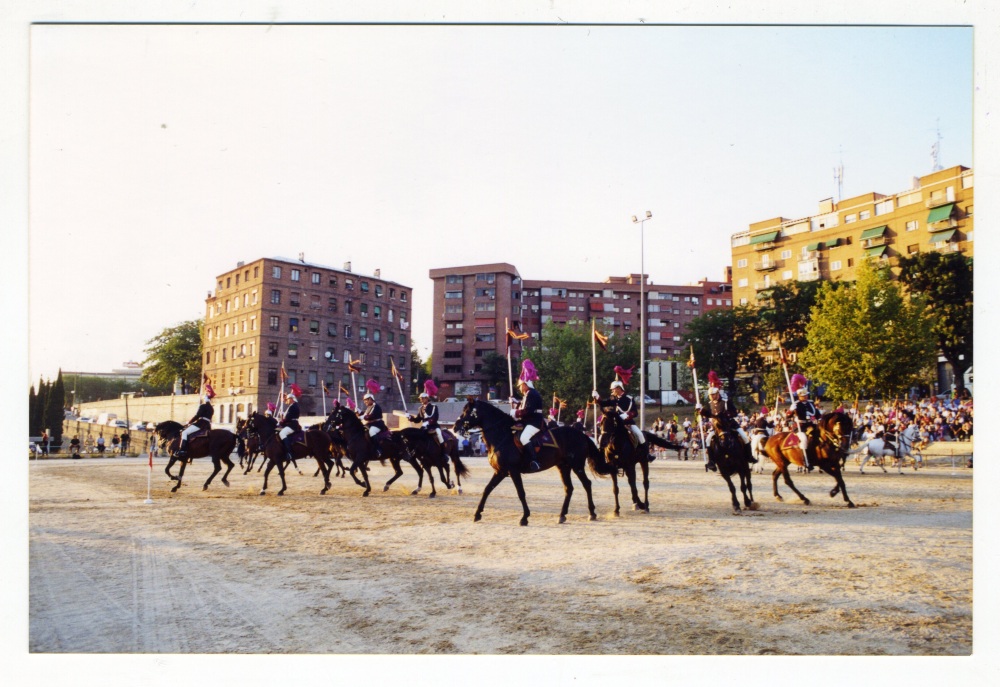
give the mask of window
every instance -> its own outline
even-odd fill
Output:
[[[787,280],[792,279],[792,274],[793,276],[792,270],[786,270],[782,272],[782,279]]]
[[[296,358],[298,354],[298,343],[288,343],[288,357],[292,358]]]
[[[746,298],[741,298],[740,301],[740,305],[743,306],[747,305],[748,303],[748,299]],[[674,338],[677,339],[677,337]]]
[[[311,274],[311,283],[318,286],[321,282],[321,275],[318,271]]]
[[[328,312],[337,312],[337,299],[334,297],[330,297],[328,300]]]
[[[368,318],[368,304],[366,303],[361,303],[360,306],[360,316],[364,318]]]
[[[389,297],[390,299],[394,299],[395,297],[395,289],[391,287],[390,286],[389,293]]]
[[[446,314],[456,314],[454,313],[460,314],[464,311],[461,305],[446,305],[445,310]]]
[[[406,339],[407,339],[406,335],[401,333],[399,336],[399,345],[405,347],[407,343]]]
[[[347,314],[353,314],[353,301],[349,300],[344,300],[344,312]]]
[[[741,288],[747,287],[748,285],[748,278],[743,278],[738,281],[738,282],[737,286]],[[679,312],[675,310],[675,314],[679,314]]]
[[[280,316],[269,316],[269,329],[272,331],[280,331]]]
[[[375,296],[381,298],[383,295],[383,289],[382,285],[376,283],[375,288]]]
[[[877,216],[890,213],[894,210],[894,204],[892,199],[888,199],[875,204],[875,215]]]
[[[838,260],[830,262],[830,269],[833,270],[841,270],[842,268],[842,261]]]
[[[495,311],[496,307],[495,302],[491,301],[492,302],[486,302],[476,303],[475,310],[478,312],[491,312]]]
[[[293,333],[298,332],[299,326],[299,319],[294,317],[289,317],[289,326],[288,331]]]
[[[847,267],[853,267],[854,262],[853,259],[854,258],[848,258],[847,263]]]
[[[490,284],[495,283],[495,273],[478,273],[476,276],[476,281],[483,281]]]
[[[312,387],[316,387],[318,384],[318,376],[316,371],[308,371],[308,386]]]
[[[747,267],[748,261],[747,259],[739,259],[737,263],[737,267],[739,268],[743,268]]]
[[[338,282],[338,280],[336,276],[330,276],[329,281],[329,287],[332,288],[337,288]]]
[[[271,357],[275,357],[278,355],[278,351],[279,347],[278,342],[273,342],[268,342],[268,355]]]
[[[915,254],[919,252],[919,248],[918,244],[907,245],[907,254],[910,255]]]
[[[381,333],[379,329],[374,329],[373,332],[373,342],[378,343],[381,341]]]
[[[253,275],[256,280],[259,276],[259,266],[255,266],[254,268]]]
[[[336,338],[337,334],[338,325],[336,323],[330,322],[327,329],[328,336]]]
[[[391,308],[389,308],[387,318],[388,322],[392,323],[394,320],[394,310]]]
[[[290,272],[290,276],[291,280],[296,282],[300,281],[301,273],[299,269],[292,268]]]
[[[290,307],[300,307],[300,300],[301,294],[297,292],[290,292]]]
[[[352,329],[351,325],[344,325],[344,338],[349,339],[352,337]]]
[[[373,315],[374,319],[381,319],[381,306],[377,305],[376,304],[373,308]]]
[[[780,255],[781,259],[790,259],[792,256],[792,251],[789,249],[787,249],[782,251]]]
[[[477,288],[475,293],[476,297],[484,297],[495,298],[495,288],[491,287],[492,288]]]
[[[313,335],[318,335],[319,329],[319,320],[310,320],[309,325],[309,333]]]
[[[446,275],[446,284],[462,284],[462,276],[458,275]]]
[[[258,293],[256,289],[254,289],[251,294],[252,298],[251,297],[251,302],[254,306],[258,303]]]
[[[226,279],[226,288],[230,288],[231,284],[231,279],[232,278],[228,277]]]
[[[905,228],[907,232],[914,231],[918,229],[919,224],[917,220],[906,221]]]
[[[276,369],[271,368],[267,370],[267,384],[270,386],[276,386],[277,384],[278,373]]]
[[[274,288],[271,292],[271,296],[270,300],[271,304],[281,304],[281,291]]]
[[[461,374],[461,365],[444,365],[444,373],[449,374]]]
[[[280,266],[273,266],[272,269],[272,278],[279,279],[281,278],[282,271]]]
[[[369,283],[366,281],[362,280],[360,283],[360,288],[362,293],[368,293],[369,291]]]
[[[310,361],[316,361],[318,358],[318,345],[311,345],[309,349],[309,357],[308,355]]]
[[[351,292],[354,288],[354,280],[349,278],[348,278],[346,279],[345,280],[345,289],[347,290],[351,290]]]
[[[407,300],[407,292],[401,290],[400,295],[400,300],[406,302]]]
[[[859,214],[859,219],[863,220],[868,219],[869,219],[871,215],[870,211],[865,210],[867,211],[861,211]]]
[[[315,310],[321,309],[321,298],[318,294],[310,295],[310,309],[317,309]]]
[[[458,290],[459,291],[445,291],[445,299],[462,299],[462,291]]]
[[[387,343],[390,345],[394,344],[394,333],[390,330],[387,334]]]
[[[359,327],[359,340],[363,342],[368,342],[368,332],[367,327]]]

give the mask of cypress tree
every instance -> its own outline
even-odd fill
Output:
[[[36,394],[35,387],[31,385],[29,392],[28,418],[29,424],[28,432],[29,436],[38,436],[36,417],[36,410],[38,398]]]
[[[45,415],[44,426],[50,430],[50,439],[54,442],[61,442],[65,405],[65,392],[61,369],[60,368],[55,382],[51,385],[45,408]]]

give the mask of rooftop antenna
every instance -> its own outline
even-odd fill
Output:
[[[938,117],[936,121],[937,124],[936,129],[936,140],[931,148],[932,172],[940,171],[943,169],[940,163],[940,143],[942,139],[940,131],[940,121]]]
[[[834,178],[837,185],[837,202],[839,203],[842,199],[842,194],[843,176],[844,170],[842,160],[842,147],[841,145],[840,154],[840,163],[834,169]]]

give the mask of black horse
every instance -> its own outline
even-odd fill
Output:
[[[856,505],[849,498],[843,478],[841,467],[844,453],[849,449],[853,422],[845,413],[835,412],[823,415],[818,424],[816,435],[809,448],[809,464],[834,477],[836,484],[829,494],[831,498],[840,493],[850,509]],[[765,451],[775,464],[775,469],[772,475],[774,498],[779,501],[783,500],[778,491],[777,482],[779,475],[783,477],[785,484],[808,506],[810,502],[792,483],[787,467],[793,463],[805,468],[805,454],[798,445],[788,443],[791,432],[780,432],[770,437],[765,444]]]
[[[749,459],[749,449],[735,430],[723,428],[717,418],[713,418],[714,435],[708,443],[708,454],[711,460],[716,464],[719,473],[726,482],[731,494],[733,509],[738,514],[741,510],[732,478],[734,474],[738,474],[740,481],[740,487],[743,497],[744,504],[748,509],[753,507],[752,481],[751,479],[752,471]]]
[[[212,429],[207,433],[190,438],[188,448],[188,458],[211,457],[214,469],[202,488],[206,491],[210,483],[221,470],[221,463],[226,463],[227,469],[220,479],[225,486],[230,486],[227,477],[235,466],[229,457],[237,443],[236,435],[228,430],[220,429]],[[180,436],[184,426],[175,421],[169,420],[156,424],[154,431],[158,437],[162,447],[168,452],[169,460],[164,471],[170,479],[177,482],[170,491],[175,492],[180,488],[188,460],[175,457],[174,453],[178,450],[180,443]],[[179,460],[181,464],[180,469],[175,477],[169,469]]]
[[[397,434],[411,452],[420,458],[424,468],[428,472],[437,467],[442,481],[450,489],[454,489],[455,485],[450,481],[450,464],[454,464],[458,494],[462,493],[461,478],[469,475],[468,469],[460,459],[457,439],[447,430],[442,430],[445,440],[444,444],[439,444],[426,429],[414,427],[409,427],[398,430]]]
[[[597,520],[590,479],[585,474],[585,465],[588,461],[594,474],[605,476],[610,475],[614,469],[592,440],[582,432],[571,427],[558,427],[548,430],[555,445],[543,444],[542,450],[527,460],[513,437],[514,420],[511,416],[489,403],[470,397],[455,425],[455,431],[461,432],[470,427],[481,427],[488,450],[489,461],[495,473],[485,488],[473,520],[479,522],[487,499],[492,490],[509,475],[513,482],[523,509],[520,525],[527,526],[530,513],[525,496],[522,477],[531,461],[538,462],[540,471],[553,467],[558,467],[565,491],[565,496],[558,522],[565,523],[573,488],[570,471],[574,472],[586,491],[590,520]]]
[[[599,443],[608,462],[615,468],[611,474],[615,499],[615,516],[620,515],[618,476],[621,472],[627,479],[630,486],[634,510],[649,512],[649,477],[649,463],[655,460],[655,455],[651,455],[650,448],[653,445],[680,451],[683,447],[647,431],[642,431],[646,442],[637,446],[633,444],[631,429],[613,408],[604,408],[600,426],[601,434]],[[640,501],[637,489],[636,465],[641,468],[644,497]]]
[[[264,473],[264,483],[259,494],[265,496],[269,475],[276,466],[283,488],[276,494],[282,496],[287,488],[285,477],[285,469],[289,459],[284,446],[277,434],[277,419],[254,412],[247,419],[247,429],[252,441],[259,442],[261,452],[267,460],[267,467]],[[333,462],[331,452],[332,448],[330,439],[326,432],[318,429],[310,429],[303,432],[302,441],[292,442],[292,460],[310,456],[315,457],[325,485],[319,493],[324,496],[331,487],[330,474]]]
[[[418,473],[418,486],[410,495],[417,495],[422,489],[424,471],[418,460],[413,456],[395,432],[388,432],[376,447],[375,441],[369,434],[368,429],[356,414],[345,406],[337,404],[324,423],[326,429],[340,431],[346,443],[347,453],[352,462],[349,473],[357,484],[365,489],[362,496],[368,496],[371,490],[367,469],[368,462],[373,459],[378,459],[382,465],[388,458],[395,474],[384,484],[383,491],[388,491],[392,483],[402,476],[401,461],[406,461]],[[432,474],[428,472],[432,498],[436,496],[435,486]],[[359,480],[355,474],[359,469],[365,481]]]

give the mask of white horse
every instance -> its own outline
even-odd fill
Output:
[[[773,429],[762,430],[755,428],[750,431],[750,444],[752,454],[758,461],[755,467],[757,473],[761,475],[764,471],[764,462],[767,455],[764,450],[764,445],[769,437],[773,434]]]
[[[863,455],[859,473],[864,474],[864,467],[873,456],[882,458],[890,456],[896,459],[896,466],[899,474],[902,474],[902,468],[905,457],[910,457],[913,461],[913,467],[915,472],[923,461],[923,455],[917,447],[919,440],[919,432],[916,424],[911,424],[907,429],[897,435],[896,449],[886,443],[881,437],[868,440],[857,449],[850,451],[851,455],[860,451]],[[883,472],[887,472],[882,465]]]

